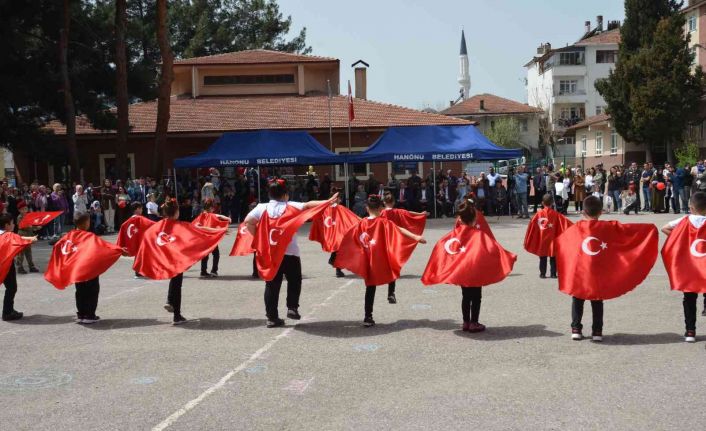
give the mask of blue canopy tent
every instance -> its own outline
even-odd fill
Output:
[[[267,166],[313,165],[336,164],[344,163],[345,157],[337,155],[325,148],[309,134],[303,131],[283,131],[261,130],[249,132],[231,132],[225,133],[212,144],[206,151],[193,156],[176,159],[173,164],[175,168],[225,167],[232,166],[248,166],[252,167]],[[258,195],[260,190],[258,180]]]
[[[388,128],[378,140],[365,151],[348,157],[347,163],[406,162],[418,162],[429,161],[433,162],[435,171],[435,161],[497,160],[523,157],[521,149],[506,149],[499,147],[493,143],[472,125],[467,126],[427,126],[393,127]],[[436,195],[436,182],[434,178],[434,192]],[[434,208],[436,213],[436,199],[434,199]]]

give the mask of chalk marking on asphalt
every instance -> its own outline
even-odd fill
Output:
[[[227,384],[235,375],[245,370],[254,362],[271,349],[280,340],[287,337],[294,330],[298,323],[293,324],[295,325],[286,328],[280,333],[259,349],[246,360],[225,375],[215,384],[207,389],[197,397],[187,403],[160,423],[152,428],[152,431],[162,431],[172,425],[181,417],[196,407],[207,398],[212,395]],[[348,282],[340,286],[335,290],[322,302],[313,306],[307,318],[312,316],[319,308],[323,307],[343,290],[357,280],[349,280]]]
[[[310,386],[314,380],[314,376],[306,380],[294,380],[290,381],[288,385],[282,389],[297,395],[303,395]]]

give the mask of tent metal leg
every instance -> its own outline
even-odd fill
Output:
[[[436,171],[436,165],[434,160],[432,163],[433,189],[433,194],[434,210],[433,217],[436,218],[437,216],[437,203],[436,198],[437,192]]]
[[[261,188],[260,169],[258,164],[256,167],[256,179],[257,183],[258,199],[258,204],[261,203]]]
[[[352,208],[351,207],[349,200],[350,195],[349,190],[348,168],[348,163],[344,163],[344,182],[345,180],[344,187],[344,191],[345,195],[343,199],[341,201],[345,203],[345,204],[348,208]]]

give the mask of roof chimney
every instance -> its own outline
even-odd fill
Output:
[[[367,68],[370,65],[362,60],[358,60],[357,62],[352,65],[352,67],[355,67],[355,98],[367,100]]]
[[[585,21],[585,33],[589,33],[591,30],[591,25],[590,21]]]
[[[596,19],[597,21],[596,23],[598,32],[602,32],[603,30],[603,17],[602,15],[598,15]]]

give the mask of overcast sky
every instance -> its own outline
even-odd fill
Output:
[[[488,93],[526,102],[523,65],[532,58],[540,42],[549,42],[554,46],[565,46],[576,41],[582,34],[587,19],[595,26],[596,15],[604,15],[604,28],[609,20],[624,20],[623,1],[619,0],[398,0],[361,0],[346,2],[335,0],[279,0],[281,13],[292,16],[294,32],[307,27],[307,42],[313,49],[313,54],[341,59],[341,91],[346,92],[346,80],[353,82],[353,71],[349,66],[360,58],[371,64],[368,73],[368,99],[420,109],[426,106],[437,108],[457,97],[459,87],[457,81],[461,26],[465,29],[470,62],[471,94]]]

